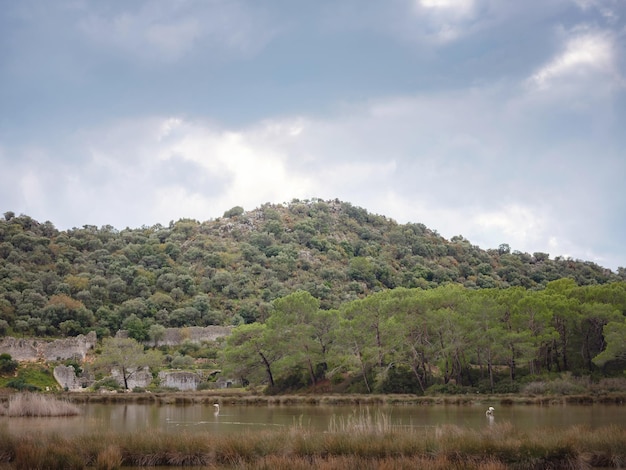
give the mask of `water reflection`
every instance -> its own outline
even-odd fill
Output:
[[[485,405],[465,406],[450,405],[394,406],[246,406],[223,406],[218,411],[211,405],[99,404],[82,405],[82,414],[74,417],[54,418],[16,418],[0,417],[0,428],[13,433],[32,432],[53,432],[65,435],[85,434],[107,430],[117,433],[159,430],[167,432],[200,432],[231,433],[298,426],[312,431],[327,432],[331,424],[350,419],[368,419],[374,421],[382,415],[391,427],[421,428],[451,425],[478,429],[493,423],[509,422],[517,429],[529,430],[546,427],[563,428],[577,425],[594,428],[612,425],[623,427],[626,422],[626,407],[611,405],[576,406],[564,405],[538,406],[534,405],[498,406],[493,416],[485,416]]]

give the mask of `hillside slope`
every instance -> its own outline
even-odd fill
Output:
[[[0,333],[47,336],[74,335],[95,329],[99,336],[115,333],[119,328],[136,329],[147,336],[149,327],[154,324],[170,327],[251,322],[267,318],[271,301],[302,288],[321,300],[322,308],[336,308],[344,302],[378,291],[402,286],[429,288],[454,281],[471,288],[521,286],[538,289],[556,278],[571,277],[580,285],[611,282],[622,279],[618,275],[591,262],[559,258],[551,259],[547,253],[514,253],[504,244],[496,250],[483,250],[460,236],[447,240],[422,224],[401,224],[345,202],[315,199],[281,205],[267,204],[248,212],[239,207],[231,208],[222,218],[202,222],[183,218],[168,225],[119,230],[109,226],[87,226],[59,232],[51,222],[40,223],[25,215],[16,216],[8,211],[0,222]]]

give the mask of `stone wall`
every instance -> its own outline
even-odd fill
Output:
[[[53,373],[54,377],[62,388],[72,391],[82,390],[92,385],[94,381],[86,377],[77,377],[74,367],[69,366],[59,365],[54,368]]]
[[[173,372],[169,371],[162,371],[159,373],[160,385],[163,387],[175,388],[182,391],[191,390],[196,390],[202,379],[198,374],[192,372],[176,371]]]
[[[72,359],[84,362],[87,352],[95,347],[97,339],[95,331],[86,335],[50,341],[45,341],[37,339],[26,339],[9,337],[5,337],[0,340],[0,353],[9,353],[13,359],[19,361],[54,361]]]
[[[204,341],[214,341],[219,338],[231,335],[232,327],[218,326],[208,326],[205,327],[166,328],[163,338],[157,341],[157,346],[174,346],[179,345],[187,341],[194,343],[200,343]],[[152,346],[154,342],[148,343]]]
[[[143,369],[133,372],[131,376],[127,378],[128,391],[138,387],[141,388],[145,388],[151,384],[152,380],[152,375],[149,369],[147,367]],[[124,380],[123,375],[119,369],[113,369],[111,372],[111,376],[116,379],[119,385],[124,387]]]
[[[205,327],[168,328],[167,328],[164,336],[162,340],[158,341],[158,346],[162,345],[173,346],[181,344],[186,341],[197,343],[204,341],[215,341],[216,339],[230,335],[232,328],[230,327],[218,326],[209,326]]]

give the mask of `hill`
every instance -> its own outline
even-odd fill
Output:
[[[546,253],[520,253],[503,244],[497,249],[481,249],[459,235],[448,240],[420,223],[401,224],[346,202],[314,200],[267,204],[248,212],[237,206],[225,212],[222,218],[202,222],[184,218],[170,224],[120,230],[110,226],[87,226],[59,232],[51,222],[39,222],[26,215],[17,216],[9,211],[0,222],[0,334],[47,336],[78,335],[95,329],[99,337],[114,334],[120,327],[132,331],[136,337],[147,336],[150,325],[175,327],[249,323],[267,318],[272,300],[302,289],[319,299],[322,308],[329,309],[378,291],[402,287],[432,288],[452,281],[470,288],[521,286],[538,289],[559,278],[570,277],[580,285],[601,284],[624,278],[592,262],[551,257]]]

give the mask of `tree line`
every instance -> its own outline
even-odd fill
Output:
[[[618,282],[600,286],[577,286],[572,279],[562,279],[548,284],[544,290],[529,290],[521,287],[477,290],[451,284],[428,290],[398,288],[349,302],[337,309],[321,310],[319,300],[306,291],[299,291],[274,301],[272,312],[266,321],[236,327],[223,348],[224,371],[254,385],[267,384],[270,391],[281,392],[322,385],[335,390],[373,393],[403,392],[422,393],[434,387],[449,391],[515,392],[527,378],[566,372],[599,376],[623,373],[626,362],[626,283]]]
[[[201,222],[187,218],[148,227],[117,229],[109,225],[98,227],[90,225],[59,231],[51,221],[39,222],[28,216],[7,212],[0,219],[0,335],[47,337],[73,336],[95,330],[99,338],[113,336],[120,329],[128,330],[132,338],[145,342],[160,327],[255,324],[267,321],[273,302],[301,289],[318,299],[323,310],[341,309],[342,305],[382,291],[404,288],[432,289],[447,283],[458,283],[469,289],[521,287],[528,289],[543,289],[549,282],[566,277],[574,279],[577,285],[605,284],[626,279],[626,271],[613,272],[591,262],[549,256],[546,252],[520,253],[504,243],[493,249],[482,250],[460,235],[448,240],[420,223],[401,224],[345,202],[314,199],[280,204],[267,204],[246,213],[240,206],[227,210],[221,218]]]

